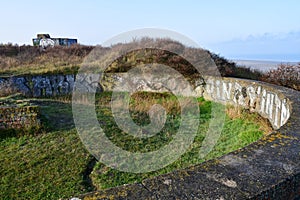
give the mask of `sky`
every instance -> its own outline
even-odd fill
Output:
[[[241,1],[235,0],[184,0],[180,1],[172,0],[102,0],[50,0],[46,1],[36,0],[11,0],[0,2],[0,43],[31,44],[31,39],[35,37],[37,33],[48,33],[53,37],[75,37],[82,44],[94,45],[101,44],[114,36],[127,31],[144,28],[156,28],[172,30],[186,36],[194,41],[201,47],[231,59],[254,59],[288,61],[300,61],[300,24],[299,20],[300,0],[247,0]]]

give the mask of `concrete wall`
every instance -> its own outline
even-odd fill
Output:
[[[284,125],[287,121],[290,116],[291,105],[288,99],[279,91],[271,87],[270,85],[255,81],[246,81],[241,79],[223,78],[209,77],[205,77],[206,84],[203,96],[207,99],[227,104],[235,105],[249,109],[250,111],[259,113],[262,116],[268,119],[274,128],[277,129]]]
[[[77,87],[82,87],[82,89],[90,92],[96,90],[112,90],[117,83],[120,83],[122,90],[127,90],[138,88],[145,91],[157,91],[161,92],[178,91],[184,95],[203,96],[207,99],[219,102],[247,108],[254,112],[258,112],[262,116],[267,118],[276,130],[286,123],[290,115],[291,106],[287,98],[284,97],[280,91],[274,89],[266,84],[254,81],[245,81],[241,79],[236,79],[216,77],[207,77],[201,78],[193,83],[195,88],[192,93],[185,85],[180,83],[180,77],[170,76],[164,76],[157,79],[163,82],[163,84],[150,82],[147,77],[135,80],[137,77],[126,77],[126,74],[107,74],[98,84],[99,77],[93,74],[87,75],[82,74],[78,77],[78,82]],[[74,87],[75,75],[43,75],[39,76],[32,76],[16,77],[0,78],[0,94],[5,94],[9,89],[8,93],[16,92],[20,92],[25,95],[31,97],[42,97],[71,94]],[[168,85],[170,90],[166,90],[162,85]],[[156,79],[152,77],[152,80]]]
[[[117,85],[119,90],[124,91],[131,91],[137,89],[145,91],[168,92],[176,91],[185,96],[195,96],[199,97],[202,96],[206,99],[225,104],[230,104],[236,106],[245,108],[258,113],[269,120],[274,129],[278,129],[287,122],[290,116],[291,105],[289,101],[279,90],[275,90],[271,85],[255,81],[248,81],[240,79],[227,78],[206,76],[191,84],[194,89],[189,88],[189,85],[183,84],[180,80],[180,76],[177,77],[173,75],[164,75],[163,78],[158,79],[161,83],[157,82],[157,83],[149,81],[148,79],[155,80],[155,78],[144,77],[144,78],[135,80],[135,76],[127,77],[123,74],[107,74],[101,81],[101,88],[110,91]],[[83,88],[97,88],[97,84],[95,84],[97,78],[91,76],[84,76],[80,82],[84,84],[77,85]],[[167,90],[164,86],[169,86]],[[87,90],[92,92],[92,89]]]
[[[0,94],[9,94],[19,92],[29,97],[55,96],[58,95],[70,94],[73,90],[75,75],[38,75],[36,76],[22,76],[4,77],[0,77]]]

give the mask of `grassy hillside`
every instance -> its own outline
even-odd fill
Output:
[[[61,73],[75,73],[82,62],[84,57],[87,56],[94,47],[90,46],[79,45],[75,45],[70,47],[57,46],[53,48],[49,48],[45,51],[40,51],[39,47],[29,46],[21,46],[8,44],[6,45],[0,45],[0,75],[11,75],[34,74]]]
[[[0,75],[11,75],[32,74],[63,73],[65,74],[76,73],[84,59],[96,46],[92,46],[76,45],[69,47],[56,46],[53,48],[49,48],[44,51],[40,51],[39,47],[27,46],[21,46],[9,44],[4,45],[0,45]],[[149,38],[143,38],[142,40],[129,43],[125,45],[139,49],[145,44],[155,44],[162,49],[171,49],[179,53],[192,60],[201,60],[201,57],[196,57],[204,52],[208,52],[218,67],[219,72],[223,76],[228,76],[244,78],[256,79],[261,75],[257,72],[252,72],[250,69],[237,67],[234,63],[227,60],[215,54],[203,49],[198,49],[186,47],[178,42],[167,39],[158,39],[154,40]],[[186,66],[186,69],[181,70],[188,70],[192,67],[188,67],[184,60],[177,57],[172,57],[164,52],[157,51],[153,53],[149,59],[153,62],[158,62],[164,60],[164,64],[171,65],[175,63],[183,68]],[[115,61],[119,67],[124,64],[124,60],[136,60],[136,58],[139,54],[139,51],[135,51],[123,56]],[[106,52],[112,48],[117,50],[124,44],[118,44],[108,48],[104,48],[97,46],[100,55]],[[203,72],[209,74],[209,69],[203,69]],[[127,64],[134,64],[131,62],[127,62]]]

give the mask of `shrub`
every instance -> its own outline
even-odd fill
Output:
[[[211,52],[211,56],[218,68],[222,77],[229,77],[242,78],[255,80],[259,80],[262,75],[262,73],[256,70],[251,69],[248,67],[240,67],[236,65],[236,63],[229,61],[226,59],[216,54],[212,53]]]
[[[292,88],[299,91],[300,89],[300,63],[296,64],[298,65],[281,64],[278,68],[274,70],[270,70],[269,72],[265,73],[263,77],[261,77],[261,80],[267,82],[283,86]]]

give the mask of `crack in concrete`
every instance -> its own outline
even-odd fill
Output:
[[[141,182],[140,185],[145,189],[152,194],[154,194],[156,199],[159,200],[160,199],[158,194],[155,192],[151,190],[149,189],[151,188],[149,188]]]

